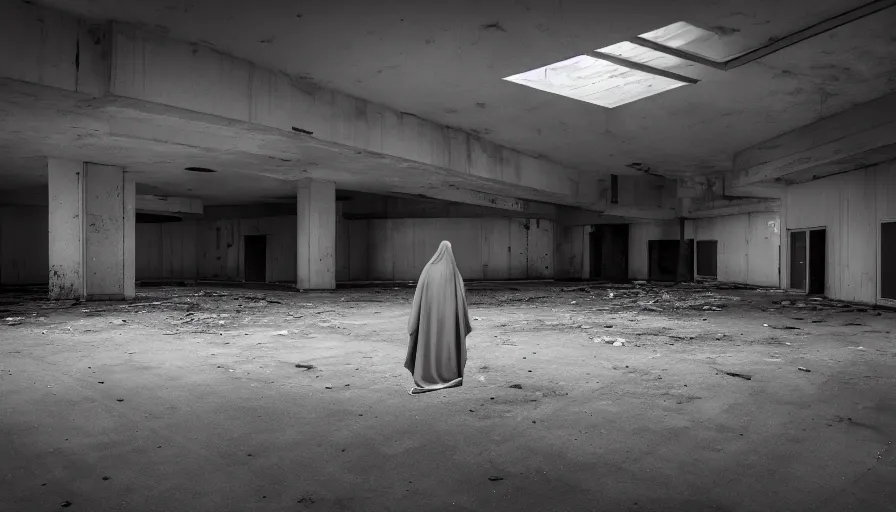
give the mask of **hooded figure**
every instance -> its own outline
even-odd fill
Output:
[[[443,240],[435,254],[424,268],[418,281],[408,325],[409,343],[405,366],[414,376],[415,387],[410,390],[410,394],[423,393],[462,385],[466,356],[465,338],[472,330],[467,309],[463,279],[457,268],[450,242]]]

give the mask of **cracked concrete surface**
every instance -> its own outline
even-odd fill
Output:
[[[51,302],[25,289],[0,294],[0,476],[0,510],[54,510],[68,500],[71,510],[621,510],[637,511],[886,510],[893,502],[896,379],[895,314],[764,291],[702,287],[494,285],[476,283],[467,287],[473,325],[464,387],[447,392],[408,397],[411,378],[402,367],[411,288],[354,289],[322,294],[212,287],[142,288],[131,302]],[[626,346],[606,344],[603,338],[624,338]],[[749,381],[722,372],[750,374]]]

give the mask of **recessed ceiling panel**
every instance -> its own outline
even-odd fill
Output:
[[[676,80],[631,69],[585,55],[581,55],[570,59],[505,78],[509,81],[544,91],[610,108],[634,101],[687,84]]]

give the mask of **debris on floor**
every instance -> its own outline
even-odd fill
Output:
[[[752,380],[752,375],[737,372],[733,372],[722,370],[717,368],[713,368],[719,372],[732,377],[739,378],[746,380]]]
[[[799,371],[806,372],[810,372],[812,371],[804,367],[799,367],[797,368]]]

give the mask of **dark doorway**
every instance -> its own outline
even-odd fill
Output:
[[[881,224],[880,253],[880,297],[883,299],[896,300],[896,222],[886,222]]]
[[[266,257],[267,237],[264,235],[248,235],[244,237],[244,250],[245,282],[266,282]]]
[[[826,229],[817,229],[809,232],[809,243],[808,294],[825,294],[826,259]]]
[[[680,246],[680,240],[648,240],[649,266],[649,279],[653,281],[667,281],[672,282],[677,280]],[[694,281],[694,239],[686,239],[687,251],[685,255],[686,261],[690,263],[686,265],[687,270],[686,281]]]
[[[628,277],[629,224],[605,224],[603,225],[595,225],[590,235],[590,260],[591,279],[610,281],[626,281]]]
[[[718,278],[717,263],[718,245],[717,241],[697,241],[696,244],[697,255],[696,260],[696,273],[698,277],[709,278]]]
[[[790,275],[789,288],[797,290],[806,290],[807,258],[807,231],[792,231],[790,235],[789,260]]]

